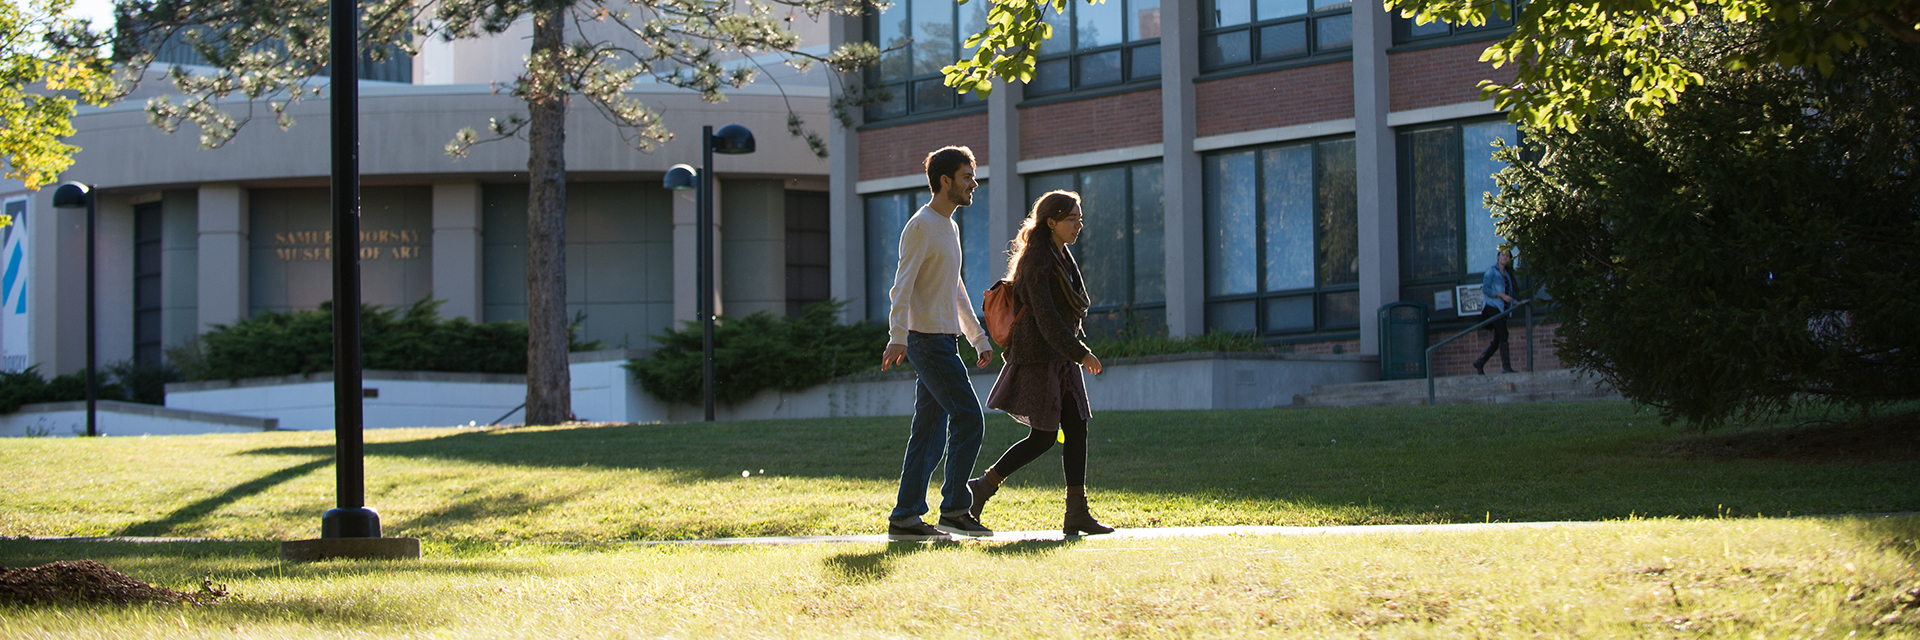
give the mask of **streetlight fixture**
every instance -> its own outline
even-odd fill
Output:
[[[96,217],[95,197],[91,186],[78,182],[65,182],[58,187],[53,196],[53,207],[67,209],[84,207],[86,211],[86,360],[86,383],[85,394],[87,418],[87,437],[97,436],[96,321],[96,275],[95,270],[96,234],[95,221]]]
[[[698,284],[698,314],[703,330],[703,356],[702,381],[705,421],[713,421],[715,416],[714,348],[714,290],[712,225],[713,215],[713,153],[735,155],[753,153],[756,149],[755,139],[750,130],[740,124],[727,124],[715,132],[710,124],[702,128],[702,168],[697,170],[685,164],[679,164],[669,169],[663,180],[663,188],[677,190],[696,189]]]

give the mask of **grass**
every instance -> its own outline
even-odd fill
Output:
[[[140,438],[0,440],[0,536],[132,535],[217,537],[225,541],[144,544],[0,538],[0,565],[19,567],[87,557],[158,585],[192,591],[206,575],[230,588],[231,601],[211,606],[0,606],[0,637],[799,637],[1510,637],[1920,637],[1920,517],[1775,518],[1789,514],[1920,511],[1913,457],[1687,460],[1670,454],[1686,433],[1624,403],[1096,414],[1090,468],[1096,514],[1121,527],[1227,524],[1338,524],[1566,520],[1607,521],[1545,529],[1281,536],[729,547],[643,546],[623,541],[784,534],[873,533],[891,502],[905,418],[532,428],[375,430],[367,433],[368,496],[389,534],[423,538],[421,561],[281,563],[276,540],[315,537],[320,513],[332,505],[331,433],[289,433]],[[1017,475],[989,508],[988,523],[1004,529],[1049,529],[1059,521],[1058,458],[1048,457]],[[991,417],[981,468],[1023,432],[1003,417]],[[1781,428],[1811,416],[1785,416],[1754,430]]]
[[[466,543],[430,545],[422,561],[282,564],[270,542],[145,545],[0,541],[0,559],[13,566],[88,556],[151,581],[189,589],[208,573],[234,594],[231,602],[210,606],[0,608],[0,637],[587,637],[998,638],[1299,637],[1914,637],[1920,634],[1920,581],[1915,578],[1920,519],[1743,519],[1635,520],[1551,529],[1346,536],[1284,536],[1000,543],[866,544],[707,548]]]
[[[1820,514],[1920,511],[1920,461],[1795,462],[1774,460],[1696,461],[1660,455],[1666,443],[1686,433],[1624,403],[1189,412],[1100,412],[1093,419],[1089,484],[1096,515],[1117,526],[1387,524]],[[381,512],[385,533],[437,541],[625,541],[743,536],[875,533],[892,502],[906,418],[534,428],[370,430],[366,435],[368,504]],[[320,514],[333,505],[332,435],[326,431],[180,437],[0,440],[0,535],[69,536],[129,535],[261,540],[315,537]],[[1014,475],[984,519],[1007,531],[1057,527],[1061,487],[1056,454]],[[976,474],[1025,431],[1003,416],[992,416]]]

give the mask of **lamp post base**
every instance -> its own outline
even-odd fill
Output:
[[[282,560],[293,562],[308,562],[335,559],[381,559],[398,560],[419,559],[421,555],[419,540],[415,538],[323,538],[282,542]]]
[[[381,534],[378,514],[371,508],[362,507],[358,508],[332,508],[323,514],[321,538],[325,539],[346,538],[380,538]]]

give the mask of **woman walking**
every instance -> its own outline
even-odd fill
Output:
[[[1079,195],[1069,191],[1052,191],[1037,200],[1012,243],[1006,279],[1012,282],[1017,308],[1023,312],[1014,323],[1008,345],[1003,345],[1005,364],[989,396],[987,407],[1001,410],[1031,429],[1029,434],[1013,446],[979,478],[968,481],[973,497],[971,513],[976,519],[1005,479],[1049,450],[1057,439],[1064,442],[1063,464],[1067,486],[1062,530],[1068,535],[1111,533],[1114,529],[1095,520],[1089,513],[1085,492],[1087,421],[1092,416],[1079,366],[1099,375],[1101,363],[1078,338],[1090,302],[1077,263],[1067,246],[1076,240],[1083,226]]]
[[[1504,312],[1517,302],[1511,294],[1515,291],[1515,282],[1512,268],[1513,256],[1510,249],[1503,249],[1497,254],[1496,265],[1485,272],[1482,288],[1484,299],[1481,318],[1491,318]],[[1509,353],[1509,334],[1506,317],[1501,317],[1484,328],[1493,332],[1493,339],[1482,354],[1472,363],[1478,374],[1485,375],[1484,367],[1495,352],[1499,354],[1502,366],[1502,373],[1516,373],[1511,364]]]

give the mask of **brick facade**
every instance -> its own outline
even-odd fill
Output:
[[[865,130],[858,133],[859,180],[871,180],[924,173],[922,164],[928,153],[947,145],[965,145],[973,151],[978,165],[990,165],[988,142],[988,116],[984,113],[918,123]]]
[[[1354,117],[1352,65],[1350,61],[1338,62],[1196,83],[1197,135],[1203,137],[1349,118]]]
[[[1454,341],[1434,353],[1433,366],[1436,377],[1474,374],[1472,363],[1492,341],[1492,332],[1483,330]],[[1534,371],[1546,371],[1564,368],[1555,352],[1557,323],[1534,325]],[[1526,372],[1526,330],[1523,322],[1509,322],[1509,351],[1514,369]],[[1452,335],[1455,331],[1433,332],[1429,337],[1430,344]],[[1489,373],[1499,372],[1499,356],[1495,353],[1487,366]]]
[[[1479,62],[1479,55],[1495,41],[1486,41],[1446,47],[1421,50],[1389,55],[1390,111],[1401,111],[1478,101],[1480,96],[1478,86],[1480,81],[1489,79],[1510,83],[1516,76],[1516,66],[1510,65],[1497,69],[1486,63]]]
[[[1019,109],[1021,138],[1020,151],[1022,160],[1059,156],[1153,144],[1162,142],[1161,90],[1154,88],[1145,90]]]

